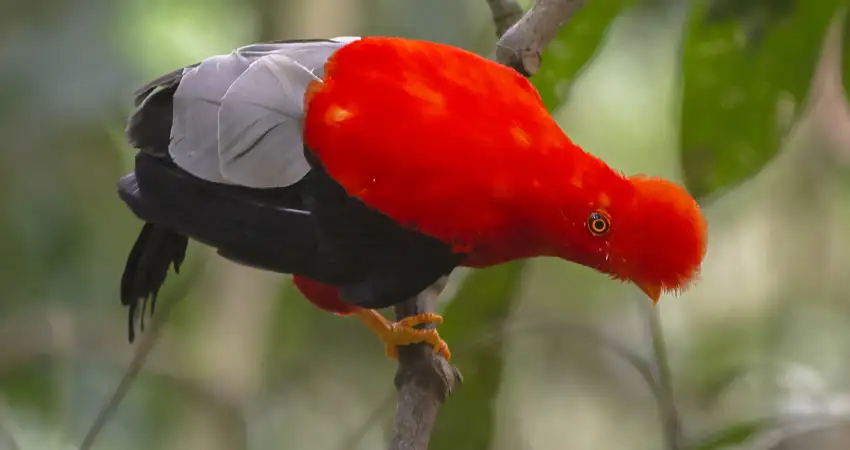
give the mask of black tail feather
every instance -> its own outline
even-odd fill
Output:
[[[174,266],[175,273],[179,273],[180,267],[184,260],[188,244],[187,237],[180,235],[161,226],[150,223],[145,223],[128,257],[121,282],[121,300],[122,304],[129,307],[128,318],[128,338],[131,343],[135,338],[135,319],[139,316],[140,328],[144,332],[144,318],[146,306],[150,300],[150,315],[154,313],[157,298],[158,294],[166,279],[169,267]]]
[[[240,188],[213,184],[191,176],[168,161],[140,152],[137,156],[135,172],[121,178],[118,183],[118,195],[145,224],[129,254],[121,282],[121,303],[129,307],[128,334],[131,343],[135,337],[135,324],[137,319],[143,332],[145,311],[149,301],[153,315],[158,294],[165,280],[170,267],[179,272],[190,238],[217,248],[223,256],[264,269],[287,273],[305,265],[312,255],[314,246],[309,215],[305,212],[239,198]],[[279,202],[292,200],[277,192],[271,199]]]
[[[138,218],[147,222],[159,224],[174,232],[215,248],[224,256],[255,267],[282,273],[307,270],[314,256],[316,245],[312,221],[308,212],[296,208],[301,205],[297,192],[282,189],[261,193],[252,192],[250,196],[243,192],[248,188],[212,183],[192,176],[170,162],[139,152],[134,172],[121,178],[118,184],[118,194]]]

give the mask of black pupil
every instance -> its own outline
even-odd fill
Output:
[[[599,232],[604,232],[607,228],[607,221],[597,213],[593,213],[591,216],[591,227],[594,231]]]

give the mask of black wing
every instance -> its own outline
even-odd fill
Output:
[[[118,182],[119,195],[137,217],[146,222],[128,258],[121,284],[121,302],[129,307],[130,341],[134,338],[133,321],[149,299],[154,303],[171,265],[177,271],[184,258],[189,238],[213,247],[224,257],[245,265],[275,272],[302,275],[317,281],[340,286],[343,298],[361,306],[372,308],[386,307],[414,296],[454,268],[464,256],[452,254],[448,245],[404,227],[346,194],[343,188],[326,174],[321,165],[301,143],[299,154],[308,164],[309,169],[298,179],[290,179],[278,187],[277,180],[270,180],[274,187],[255,187],[269,183],[268,174],[259,174],[252,186],[242,186],[223,179],[216,169],[220,163],[217,145],[211,145],[208,136],[215,136],[220,117],[198,114],[200,110],[190,109],[186,116],[206,120],[189,132],[175,121],[175,96],[186,74],[204,66],[200,63],[160,77],[138,91],[136,101],[139,108],[128,122],[127,139],[138,150],[134,171]],[[239,58],[267,56],[273,44],[247,46]],[[175,136],[185,139],[175,152]],[[313,44],[326,41],[298,41]],[[281,148],[293,143],[281,142]],[[207,134],[197,133],[207,127]]]
[[[133,321],[149,299],[155,305],[156,297],[171,266],[177,271],[185,256],[189,238],[215,247],[221,255],[243,264],[284,273],[292,273],[301,268],[312,272],[306,259],[317,260],[312,222],[302,205],[299,180],[283,188],[251,189],[226,182],[221,175],[217,141],[217,111],[227,90],[256,60],[278,52],[311,66],[320,65],[329,54],[344,43],[346,39],[326,40],[317,39],[253,44],[168,73],[152,81],[135,92],[136,111],[128,120],[126,135],[129,144],[139,150],[134,171],[121,179],[118,184],[119,196],[145,223],[128,257],[121,283],[121,301],[129,307],[129,339],[134,340]],[[327,278],[334,279],[333,262],[326,258],[320,271]],[[182,85],[183,91],[178,101],[174,99]],[[253,144],[262,144],[262,136]]]

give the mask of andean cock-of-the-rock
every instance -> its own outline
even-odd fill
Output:
[[[426,341],[448,358],[448,348],[435,330],[418,330],[415,325],[443,320],[432,313],[391,323],[375,310],[410,299],[458,266],[481,268],[523,258],[554,257],[583,265],[639,287],[656,303],[662,293],[684,291],[697,277],[706,249],[707,224],[695,200],[679,185],[657,177],[623,174],[573,143],[548,112],[531,82],[513,70],[465,50],[443,44],[390,37],[363,37],[253,44],[162,76],[137,92],[137,109],[128,122],[127,137],[138,151],[134,171],[119,181],[119,196],[145,224],[129,256],[121,286],[122,303],[130,306],[130,338],[139,306],[157,294],[171,265],[178,270],[190,239],[215,247],[223,257],[252,267],[293,275],[294,283],[314,305],[337,314],[357,316],[386,343],[392,356],[397,346]]]

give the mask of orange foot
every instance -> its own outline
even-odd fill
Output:
[[[440,337],[436,329],[416,329],[415,326],[425,324],[441,324],[443,320],[441,316],[433,313],[427,313],[405,318],[395,323],[391,322],[375,310],[365,309],[359,309],[351,313],[360,319],[380,340],[386,344],[386,354],[396,360],[398,356],[398,346],[420,343],[427,343],[433,347],[435,353],[439,353],[448,361],[451,356],[448,346]]]

